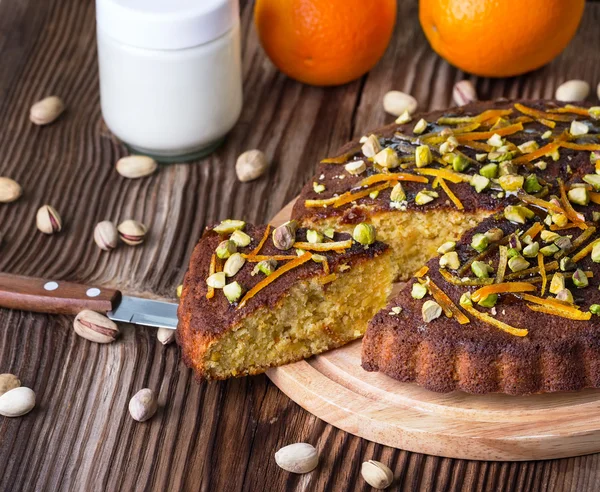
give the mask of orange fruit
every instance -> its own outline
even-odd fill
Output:
[[[382,56],[390,40],[396,20],[396,0],[256,0],[254,19],[260,42],[271,61],[285,74],[304,83],[315,85],[337,85],[346,83],[358,78],[370,70]]]
[[[482,76],[499,77],[513,76],[536,69],[551,61],[565,48],[577,30],[584,8],[584,0],[420,0],[419,15],[422,27],[433,49],[451,64],[467,72]]]

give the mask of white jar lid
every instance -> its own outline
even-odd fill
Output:
[[[190,48],[209,42],[219,37],[232,28],[238,21],[239,13],[238,0],[96,0],[96,8],[97,28],[116,40],[128,45],[146,49],[171,50]]]

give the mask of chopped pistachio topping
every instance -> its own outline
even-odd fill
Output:
[[[305,254],[306,252],[306,251],[300,248],[295,248],[296,255],[299,257]]]
[[[456,245],[456,241],[448,241],[444,243],[437,249],[438,254],[445,254],[455,250]]]
[[[479,174],[489,179],[493,179],[497,177],[498,175],[498,165],[494,163],[490,163],[481,167],[479,171]]]
[[[413,119],[408,111],[409,110],[405,110],[395,121],[396,124],[404,124],[408,123]]]
[[[240,230],[236,230],[230,235],[230,240],[234,242],[235,243],[237,247],[245,247],[249,245],[251,243],[252,239],[249,235]]]
[[[456,271],[460,266],[460,262],[458,254],[454,251],[443,254],[440,258],[439,263],[440,268],[449,268]]]
[[[226,274],[223,272],[218,272],[209,276],[206,281],[207,285],[212,288],[221,289],[225,286],[226,282]]]
[[[240,284],[236,281],[232,282],[232,283],[228,284],[223,287],[223,293],[230,303],[234,303],[238,301],[242,294],[242,288]]]
[[[411,295],[414,299],[422,299],[427,294],[428,290],[426,286],[418,282],[414,282],[412,286]]]
[[[473,175],[471,178],[470,183],[475,189],[477,193],[480,193],[484,191],[489,186],[491,182],[490,179],[484,176],[480,175]]]
[[[354,240],[360,244],[367,246],[374,243],[376,239],[376,231],[374,227],[370,224],[366,223],[361,223],[356,225],[353,231],[352,235]]]
[[[395,315],[397,315],[401,313],[402,311],[402,307],[399,306],[395,306],[391,308],[390,314]]]
[[[246,261],[241,254],[236,252],[229,257],[226,261],[223,267],[223,271],[227,277],[231,277],[235,276],[244,265]]]
[[[459,302],[461,306],[471,306],[473,305],[471,297],[470,292],[466,292],[462,294],[460,299]]]
[[[489,294],[489,295],[485,297],[478,302],[478,305],[484,307],[491,308],[495,306],[497,302],[498,298],[498,294]]]
[[[457,172],[462,172],[466,170],[469,166],[469,162],[464,156],[460,155],[456,155],[453,157],[452,164],[453,170]]]
[[[568,237],[559,237],[554,243],[555,245],[561,249],[561,250],[566,251],[570,250],[572,247],[572,243],[570,238]]]
[[[526,246],[523,250],[523,256],[530,258],[538,257],[537,256],[540,248],[538,242],[534,242]]]
[[[541,170],[545,170],[547,167],[547,163],[544,161],[539,161],[533,164],[534,166],[535,167]]]
[[[560,238],[561,236],[557,233],[552,231],[546,230],[542,230],[540,234],[540,238],[545,242],[550,243],[548,242],[553,242]]]
[[[541,248],[540,248],[539,252],[544,256],[549,256],[553,255],[559,251],[559,249],[556,245],[552,244],[549,245]]]
[[[323,234],[327,237],[331,239],[333,239],[335,235],[335,231],[334,229],[330,227],[331,228],[326,228],[323,232]]]
[[[476,160],[479,162],[484,162],[487,158],[488,154],[486,153],[477,153],[475,156]]]
[[[372,134],[366,139],[361,148],[364,155],[369,158],[374,157],[377,153],[381,151],[381,146],[379,140],[376,136]]]
[[[325,191],[326,190],[326,186],[317,182],[313,182],[313,188],[314,192],[319,194]]]
[[[594,246],[591,253],[591,257],[592,261],[596,263],[600,263],[600,242],[599,242],[594,245]]]
[[[319,254],[312,254],[311,259],[316,262],[318,263],[322,263],[327,261],[327,257],[323,255]]]
[[[570,202],[580,205],[585,206],[589,205],[590,197],[589,191],[583,187],[576,187],[568,190],[568,198]]]
[[[319,232],[315,230],[311,230],[309,229],[306,233],[306,237],[308,242],[314,244],[323,242],[324,236]]]
[[[589,175],[584,175],[582,179],[587,183],[591,185],[595,191],[600,191],[600,175],[598,174],[587,174]]]
[[[489,274],[490,274],[492,270],[491,266],[481,261],[474,261],[471,265],[471,271],[475,274],[477,278],[489,278]]]
[[[390,169],[397,167],[399,164],[399,159],[397,153],[390,147],[386,147],[386,148],[377,153],[373,158],[376,163],[385,168]]]
[[[562,258],[561,258],[559,263],[559,267],[561,271],[568,271],[573,270],[576,268],[576,264],[574,263],[570,257],[564,257]]]
[[[542,138],[545,139],[549,139],[552,135],[552,130],[548,130],[542,134]]]
[[[535,140],[530,140],[518,146],[519,151],[524,154],[530,153],[540,148],[539,147],[539,146]]]
[[[563,288],[565,289],[560,290],[556,295],[556,299],[559,300],[571,303],[573,304],[574,303],[574,299],[572,294],[569,289]]]
[[[594,119],[600,119],[600,107],[598,106],[592,106],[594,107],[590,107],[588,110],[589,115]]]
[[[260,272],[267,276],[271,274],[276,270],[277,266],[277,261],[273,259],[264,260],[257,263],[252,273],[252,277],[253,276]]]
[[[503,141],[501,136],[496,133],[495,132],[487,141],[488,145],[490,145],[494,147],[500,147],[503,145]]]
[[[421,190],[423,191],[419,191],[415,197],[415,203],[418,205],[424,205],[431,202],[432,201],[439,196],[437,192],[428,190]]]
[[[232,233],[237,230],[240,230],[244,228],[246,224],[244,221],[239,220],[225,219],[221,223],[212,229],[219,234],[225,234]]]
[[[359,161],[354,161],[349,163],[345,165],[345,170],[350,174],[354,175],[358,175],[362,173],[366,170],[366,165],[364,161],[362,160],[357,160]]]
[[[442,309],[440,305],[436,302],[432,300],[428,300],[423,303],[422,309],[422,314],[424,322],[428,323],[440,317],[442,313]]]
[[[425,119],[421,118],[417,123],[413,129],[413,133],[416,134],[422,134],[426,129],[428,125],[427,121]]]
[[[484,235],[488,238],[489,242],[496,242],[501,240],[504,236],[504,232],[499,228],[492,228],[485,232]]]
[[[585,123],[575,120],[571,122],[569,133],[574,136],[578,136],[587,134],[589,132],[589,128]]]
[[[406,200],[406,194],[402,185],[399,181],[391,190],[390,199],[393,202],[401,202]]]
[[[508,260],[508,266],[512,272],[516,272],[521,271],[527,269],[530,265],[529,261],[525,260],[524,256],[516,255]]]
[[[564,274],[558,272],[553,275],[550,285],[549,289],[549,293],[556,294],[560,291],[565,288],[565,278]]]
[[[504,161],[499,163],[499,176],[509,175],[513,175],[518,174],[518,172],[515,166],[509,161]]]
[[[564,214],[558,213],[556,214],[551,214],[552,220],[553,223],[560,227],[565,226],[569,221],[568,217]]]
[[[218,258],[223,259],[229,258],[233,254],[237,252],[237,247],[235,243],[231,240],[225,240],[220,243],[216,249],[216,254]]]
[[[509,221],[521,224],[525,224],[527,220],[533,218],[535,215],[533,211],[524,206],[520,205],[510,205],[504,208],[504,217]]]
[[[538,180],[537,176],[534,174],[529,174],[525,179],[523,187],[526,192],[532,194],[537,193],[542,190],[542,187]]]
[[[418,168],[424,167],[428,165],[432,162],[432,156],[430,148],[426,145],[421,145],[416,148],[415,153],[415,161]]]
[[[489,240],[487,236],[486,235],[481,233],[477,233],[473,237],[472,236],[471,247],[480,253],[486,250],[489,244]]]
[[[380,192],[379,190],[376,190],[368,194],[371,199],[376,199],[378,196]]]
[[[600,222],[600,212],[592,212],[592,218],[593,222]]]
[[[583,288],[588,287],[589,283],[588,277],[587,276],[583,270],[579,269],[578,269],[573,273],[572,280],[574,284],[577,288]]]
[[[445,154],[453,152],[459,145],[459,143],[455,136],[450,136],[446,141],[441,144],[439,149],[440,153],[441,154]]]
[[[600,315],[600,304],[592,304],[589,309],[589,310],[592,314],[599,315]]]
[[[505,191],[516,191],[523,188],[524,182],[524,177],[520,175],[512,174],[502,175],[498,180],[500,185]]]

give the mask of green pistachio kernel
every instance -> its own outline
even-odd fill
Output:
[[[374,157],[377,153],[381,151],[381,145],[377,136],[372,134],[365,139],[361,148],[362,152],[366,157],[370,158]]]
[[[475,156],[476,160],[479,162],[484,162],[487,158],[488,154],[486,153],[477,153]]]
[[[600,222],[600,212],[592,212],[592,221],[595,222]]]
[[[547,168],[547,163],[544,161],[539,161],[533,164],[537,169],[544,170]]]
[[[524,154],[527,154],[539,149],[539,146],[535,140],[529,140],[531,141],[524,142],[524,143],[517,146],[520,151]]]
[[[488,160],[492,161],[493,162],[498,162],[500,163],[506,161],[510,161],[514,156],[513,152],[501,152],[497,151],[495,152],[490,152],[488,155]]]
[[[484,176],[480,175],[473,175],[471,178],[470,183],[475,189],[477,193],[480,193],[490,186],[490,179]]]
[[[426,286],[417,282],[416,282],[412,285],[411,296],[415,299],[423,299],[423,297],[427,294],[428,290]]]
[[[498,298],[498,294],[490,294],[478,302],[478,305],[484,307],[491,308],[495,306],[497,302]]]
[[[471,298],[471,296],[469,292],[466,292],[462,294],[460,299],[459,301],[460,305],[465,306],[472,306],[473,304]]]
[[[549,293],[556,294],[561,290],[565,288],[565,278],[564,274],[558,272],[553,275],[550,285],[549,289]]]
[[[472,237],[471,246],[471,247],[480,253],[486,250],[489,244],[489,240],[487,236],[486,235],[481,233],[477,233]]]
[[[235,243],[231,240],[225,240],[220,243],[216,249],[216,254],[218,258],[223,259],[229,258],[233,254],[237,252],[237,247]]]
[[[454,171],[458,172],[462,172],[466,170],[469,166],[469,162],[464,156],[460,155],[455,155],[452,161],[452,166]]]
[[[440,258],[439,263],[440,268],[449,268],[456,271],[460,266],[460,262],[458,254],[454,251],[443,254]]]
[[[406,200],[406,194],[402,185],[399,181],[392,189],[391,192],[390,196],[390,200],[397,203],[402,202]]]
[[[428,165],[432,162],[432,154],[430,148],[426,145],[421,145],[416,148],[415,153],[415,163],[418,168],[424,167]]]
[[[319,194],[325,191],[326,190],[326,186],[317,182],[313,182],[313,189],[315,193]]]
[[[221,223],[212,229],[219,234],[225,234],[232,233],[237,230],[240,230],[244,228],[246,224],[244,221],[239,220],[225,219]]]
[[[236,281],[228,284],[223,287],[223,293],[230,303],[234,303],[238,301],[242,294],[242,288],[240,284]]]
[[[512,272],[516,272],[521,271],[527,269],[530,265],[529,261],[525,260],[523,256],[518,255],[513,257],[508,260],[508,266]]]
[[[479,171],[479,174],[489,179],[493,179],[497,177],[498,173],[498,165],[493,163],[489,163],[481,167]]]
[[[370,224],[366,223],[361,223],[356,225],[353,231],[352,235],[354,240],[359,243],[363,245],[367,246],[374,243],[376,239],[376,231],[374,227]]]
[[[439,196],[437,192],[428,190],[421,190],[423,191],[419,191],[415,197],[415,203],[418,205],[424,205],[431,202],[432,201]]]
[[[368,194],[371,199],[376,199],[378,196],[380,192],[379,190],[376,190]]]
[[[548,130],[542,134],[542,138],[545,139],[549,139],[552,135],[552,131],[550,130]]]
[[[587,276],[583,270],[582,269],[578,269],[573,273],[572,280],[574,284],[577,288],[584,288],[588,286],[589,285],[589,281]]]
[[[397,167],[399,164],[399,158],[397,153],[390,147],[386,147],[375,155],[373,158],[376,163],[385,168],[390,169]]]
[[[405,110],[395,121],[396,124],[404,124],[409,123],[412,119],[412,118],[408,110]]]
[[[308,229],[306,233],[306,237],[308,242],[314,244],[318,243],[322,243],[324,238],[323,234],[315,230]]]
[[[559,263],[559,267],[561,271],[568,271],[573,270],[576,268],[576,264],[574,263],[570,257],[566,257],[561,258]]]
[[[471,269],[474,274],[479,278],[487,278],[489,277],[490,269],[491,267],[487,264],[481,261],[474,261],[471,265]]]
[[[525,178],[524,185],[524,190],[528,193],[537,193],[541,191],[542,187],[539,182],[537,176],[534,174],[530,174]]]
[[[557,162],[560,158],[560,153],[558,149],[556,149],[549,154],[553,161]]]
[[[508,258],[510,258],[521,255],[520,254],[520,250],[515,248],[509,248],[507,251]]]
[[[541,250],[538,251],[543,254],[541,255],[547,256],[551,256],[558,252],[560,250],[556,245],[552,244],[549,245],[539,249]]]
[[[422,118],[417,123],[413,129],[413,133],[418,134],[422,134],[427,128],[428,124],[426,120]]]
[[[591,254],[591,258],[593,262],[598,263],[600,263],[600,241],[598,241],[593,247]]]
[[[490,229],[483,234],[488,238],[489,242],[495,242],[499,241],[504,237],[504,233],[502,229],[498,228],[492,228]]]
[[[582,187],[576,187],[568,190],[568,198],[570,202],[576,204],[584,206],[588,205],[590,200],[590,196],[589,192],[586,188]]]
[[[592,304],[589,309],[589,310],[592,314],[599,315],[600,315],[600,304]]]
[[[539,249],[539,244],[538,242],[534,242],[526,246],[523,250],[523,255],[530,258],[535,257],[537,256],[540,248]]]
[[[312,254],[311,259],[313,261],[317,263],[323,263],[327,261],[327,257],[323,255],[319,254]]]
[[[438,254],[445,254],[455,250],[456,245],[456,241],[448,241],[444,243],[437,249]]]
[[[331,228],[326,228],[323,232],[323,234],[327,237],[331,239],[333,239],[335,235],[335,231],[334,229],[330,227]]]
[[[556,214],[552,214],[552,222],[558,226],[561,227],[566,225],[569,221],[568,217],[564,214],[558,213]]]
[[[505,191],[516,191],[523,188],[524,182],[524,177],[520,175],[512,174],[502,175],[498,180],[500,185]]]
[[[588,174],[583,176],[583,181],[591,185],[595,191],[600,191],[600,174]]]
[[[510,175],[514,175],[518,174],[518,172],[515,166],[510,161],[506,161],[504,162],[500,162],[499,167],[499,176]]]
[[[589,115],[594,119],[600,119],[600,107],[598,106],[592,106],[594,107],[590,107],[588,110]]]
[[[540,234],[541,239],[545,242],[547,243],[552,242],[554,242],[561,237],[560,235],[552,231],[544,230],[542,230]]]
[[[440,305],[436,302],[432,300],[428,300],[423,303],[422,309],[422,314],[424,322],[428,323],[440,317],[442,313],[442,309]]]
[[[560,290],[556,295],[556,299],[559,300],[571,303],[572,304],[574,303],[574,299],[572,294],[569,289],[563,288],[565,289]]]
[[[244,265],[246,261],[240,253],[234,253],[227,259],[223,267],[223,271],[227,277],[231,277],[235,276]]]
[[[299,248],[295,248],[296,255],[299,257],[305,254],[307,252],[304,250]]]
[[[535,215],[535,213],[526,207],[521,205],[510,205],[504,208],[504,217],[509,221],[521,224],[525,224],[527,220],[533,218]]]
[[[245,247],[247,246],[251,243],[252,239],[249,235],[240,230],[234,230],[229,239],[235,243],[237,247]]]
[[[572,243],[570,238],[568,237],[560,237],[554,241],[554,244],[561,249],[561,250],[566,251],[570,250],[572,247]]]
[[[221,289],[225,286],[226,282],[226,274],[223,272],[218,272],[209,276],[206,281],[207,285],[212,288]]]
[[[544,224],[548,226],[550,226],[554,223],[553,222],[552,218],[550,214],[549,213],[544,219]]]
[[[253,271],[251,275],[256,275],[256,273],[260,272],[267,276],[271,275],[276,269],[278,264],[276,260],[271,259],[269,260],[265,260],[258,262]]]
[[[496,133],[495,132],[487,141],[488,145],[490,145],[494,147],[500,147],[503,145],[503,141],[501,136]]]

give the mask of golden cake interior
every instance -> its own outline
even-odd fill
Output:
[[[385,306],[392,282],[390,256],[387,252],[371,259],[361,259],[330,283],[323,284],[323,275],[302,281],[290,288],[275,308],[263,307],[244,319],[225,334],[207,347],[204,366],[207,379],[219,379],[263,372],[267,368],[289,363],[337,347],[362,336],[366,330],[368,322],[374,314]]]

